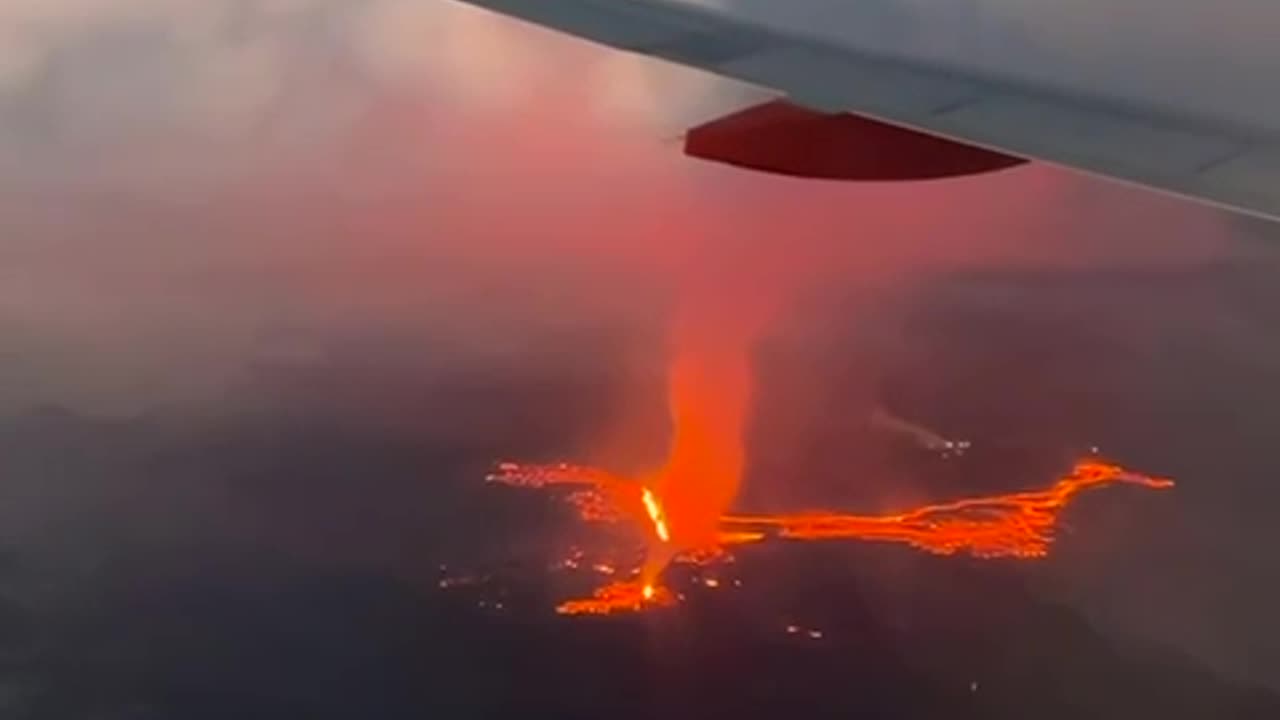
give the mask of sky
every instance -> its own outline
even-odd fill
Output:
[[[957,433],[980,427],[1007,442],[1086,444],[1100,436],[1152,472],[1188,476],[1180,504],[1151,511],[1140,499],[1097,514],[1100,529],[1077,542],[1049,583],[1104,627],[1175,647],[1229,675],[1280,688],[1280,645],[1268,631],[1280,584],[1257,548],[1270,543],[1272,409],[1262,392],[1280,364],[1269,272],[1278,268],[1274,228],[1187,203],[1037,165],[979,178],[908,186],[851,186],[754,175],[681,157],[680,130],[759,97],[757,91],[598,49],[443,0],[62,0],[12,0],[0,6],[0,403],[10,500],[0,512],[11,551],[63,554],[62,529],[96,522],[173,542],[230,531],[321,563],[412,567],[412,541],[435,542],[471,521],[436,508],[413,532],[389,529],[416,522],[408,503],[391,509],[386,529],[349,542],[335,538],[372,521],[332,477],[319,489],[275,478],[232,488],[92,471],[91,458],[48,477],[49,458],[87,441],[112,469],[138,448],[104,451],[58,414],[162,437],[261,413],[278,419],[231,433],[239,442],[291,445],[278,417],[313,416],[419,433],[431,453],[569,452],[633,463],[662,442],[635,429],[660,423],[664,330],[675,307],[693,297],[780,305],[760,383],[773,444],[758,448],[761,466],[786,468],[840,454],[841,397],[887,396]],[[1043,4],[1062,42],[1090,33],[1086,14]],[[910,484],[842,495],[890,504],[926,491]],[[786,502],[808,491],[761,480],[751,496]],[[352,467],[379,446],[355,443],[354,454],[329,465]],[[293,506],[294,492],[316,493],[314,517]],[[1137,22],[1135,2],[1114,9],[1119,24]],[[567,422],[561,431],[538,419],[550,407]],[[921,13],[921,3],[859,5]],[[32,445],[28,432],[76,435]],[[956,4],[1009,14],[1010,3]],[[212,456],[223,440],[202,436],[197,446]],[[319,459],[290,469],[322,474]],[[1177,25],[1153,29],[1186,39]]]

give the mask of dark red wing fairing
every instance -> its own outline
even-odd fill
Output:
[[[899,127],[861,116],[846,113],[830,114],[814,111],[780,100],[758,105],[691,129],[685,137],[685,153],[690,156],[765,172],[808,178],[869,181],[928,180],[991,172],[1023,164],[1028,160]]]

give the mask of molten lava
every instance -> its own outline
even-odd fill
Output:
[[[642,501],[648,516],[653,525],[656,537],[662,542],[665,543],[670,541],[670,536],[663,511],[651,490],[644,488],[642,492]]]
[[[1072,471],[1044,490],[964,499],[882,516],[867,516],[818,512],[789,515],[746,515],[726,516],[723,520],[726,526],[737,529],[775,530],[778,537],[793,540],[827,540],[850,539],[902,542],[931,553],[947,555],[966,550],[978,557],[1041,557],[1047,554],[1060,513],[1077,494],[1084,490],[1116,483],[1127,483],[1157,489],[1173,487],[1172,480],[1131,473],[1120,466],[1086,459],[1076,464]]]
[[[556,607],[559,614],[576,615],[586,614],[601,615],[619,612],[633,612],[642,610],[646,607],[671,605],[675,601],[670,592],[664,588],[638,581],[612,583],[597,589],[590,598],[570,600]]]
[[[1116,484],[1129,484],[1152,489],[1168,489],[1174,481],[1135,473],[1113,464],[1086,458],[1046,489],[956,500],[885,515],[856,515],[822,511],[782,515],[720,515],[715,539],[709,544],[667,551],[662,558],[706,565],[724,558],[726,545],[749,544],[775,538],[788,541],[861,540],[904,543],[926,552],[944,555],[965,551],[979,558],[1013,557],[1026,559],[1046,556],[1061,513],[1080,492]],[[570,465],[532,466],[505,463],[488,480],[520,487],[545,487],[555,485],[586,486],[595,490],[599,498],[640,496],[644,514],[619,510],[607,514],[610,519],[630,516],[653,531],[652,537],[666,545],[669,537],[663,519],[663,506],[653,493],[637,483],[601,470]],[[640,580],[614,583],[599,589],[591,598],[567,602],[557,609],[563,614],[606,613],[673,603],[670,593],[656,584],[656,576],[644,572]],[[585,513],[578,503],[581,518],[596,522],[606,516],[595,509]]]

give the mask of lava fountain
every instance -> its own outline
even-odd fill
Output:
[[[750,328],[710,312],[697,312],[680,317],[673,332],[673,351],[668,378],[668,403],[673,431],[666,462],[652,480],[653,492],[646,491],[645,505],[657,531],[642,572],[644,582],[652,584],[673,556],[682,551],[716,544],[720,517],[729,509],[737,494],[745,464],[744,433],[751,397]]]

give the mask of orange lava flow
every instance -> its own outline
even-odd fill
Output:
[[[580,615],[585,614],[602,615],[620,612],[636,612],[648,607],[671,605],[675,601],[670,592],[664,588],[639,581],[614,582],[597,589],[590,598],[577,599],[564,602],[556,608],[558,613],[568,615]]]
[[[778,537],[793,540],[831,540],[848,539],[901,542],[931,553],[949,555],[964,550],[982,558],[1003,557],[1036,558],[1047,554],[1060,513],[1076,495],[1085,490],[1117,483],[1127,483],[1154,489],[1173,487],[1172,480],[1133,473],[1117,465],[1087,460],[1076,464],[1072,471],[1044,490],[965,499],[922,507],[901,513],[879,516],[871,516],[817,512],[788,515],[733,515],[722,518],[725,525],[738,531],[775,532]]]

